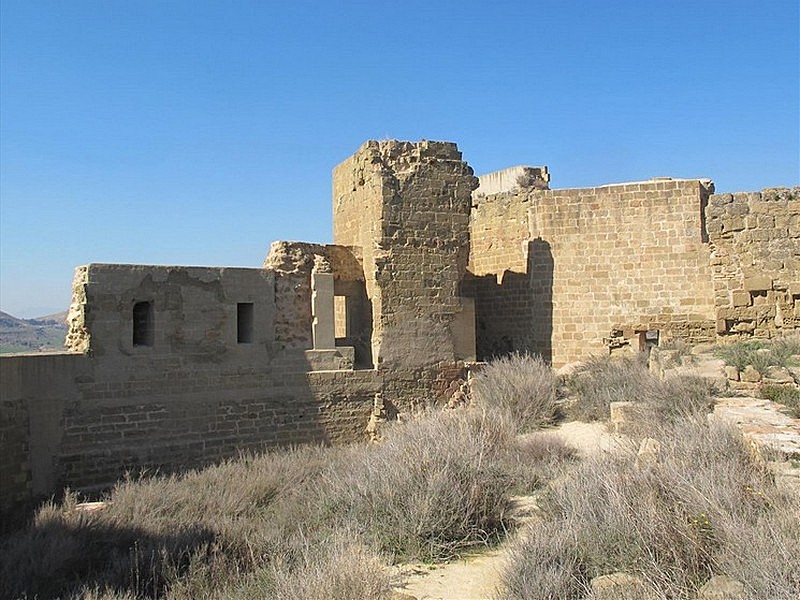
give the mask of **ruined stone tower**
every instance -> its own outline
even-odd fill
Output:
[[[352,247],[362,258],[367,292],[372,304],[372,352],[374,364],[380,369],[410,369],[474,358],[474,309],[471,300],[461,297],[460,287],[469,257],[469,223],[472,191],[479,183],[454,143],[422,141],[417,143],[393,141],[368,141],[353,155],[334,169],[333,180],[334,244]]]

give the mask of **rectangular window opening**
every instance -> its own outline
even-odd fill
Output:
[[[338,295],[334,297],[334,334],[335,338],[345,338],[349,335],[347,320],[348,316],[347,311],[347,297],[345,296]]]
[[[136,302],[133,307],[132,317],[133,319],[133,337],[132,341],[134,346],[152,346],[154,341],[154,318],[152,302],[146,301],[144,302]]]
[[[237,303],[237,343],[252,343],[253,339],[254,319],[254,303]]]

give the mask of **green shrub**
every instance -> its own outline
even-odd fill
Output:
[[[494,359],[475,375],[471,382],[473,401],[477,406],[490,410],[498,410],[509,414],[520,432],[531,431],[552,424],[558,415],[557,389],[557,379],[550,366],[541,357],[515,353],[501,358]]]
[[[792,357],[800,354],[800,335],[789,335],[767,342],[756,340],[739,341],[720,346],[715,349],[715,355],[723,359],[726,363],[741,370],[750,365],[763,375],[767,373],[769,367],[773,366],[780,367],[787,367],[793,364]]]
[[[752,365],[755,358],[758,353],[757,351],[765,348],[765,343],[758,340],[749,340],[745,341],[737,341],[732,343],[719,346],[713,351],[715,355],[725,361],[726,364],[733,366],[742,371],[747,365]]]
[[[800,335],[790,335],[776,338],[769,347],[770,361],[772,365],[783,367],[791,366],[795,364],[792,358],[794,356],[800,356]]]
[[[791,385],[765,385],[760,388],[760,393],[762,397],[787,407],[789,414],[796,418],[800,418],[800,390]]]

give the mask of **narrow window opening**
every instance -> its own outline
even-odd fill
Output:
[[[347,296],[338,295],[334,297],[334,321],[335,325],[334,330],[335,338],[340,339],[349,337],[347,302]]]
[[[252,343],[253,339],[254,317],[254,303],[237,303],[237,343]]]
[[[154,326],[153,307],[151,302],[136,302],[133,307],[133,337],[132,341],[134,346],[152,346],[154,339]]]

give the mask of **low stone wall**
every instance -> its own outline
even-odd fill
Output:
[[[205,365],[154,372],[132,366],[115,380],[99,360],[80,354],[6,356],[0,359],[0,378],[5,383],[0,416],[0,454],[3,458],[0,512],[36,497],[45,497],[67,486],[84,491],[108,487],[126,472],[174,472],[210,464],[243,452],[307,442],[334,443],[362,441],[376,395],[382,388],[381,376],[374,370],[309,372],[303,353],[281,355],[263,368]]]

